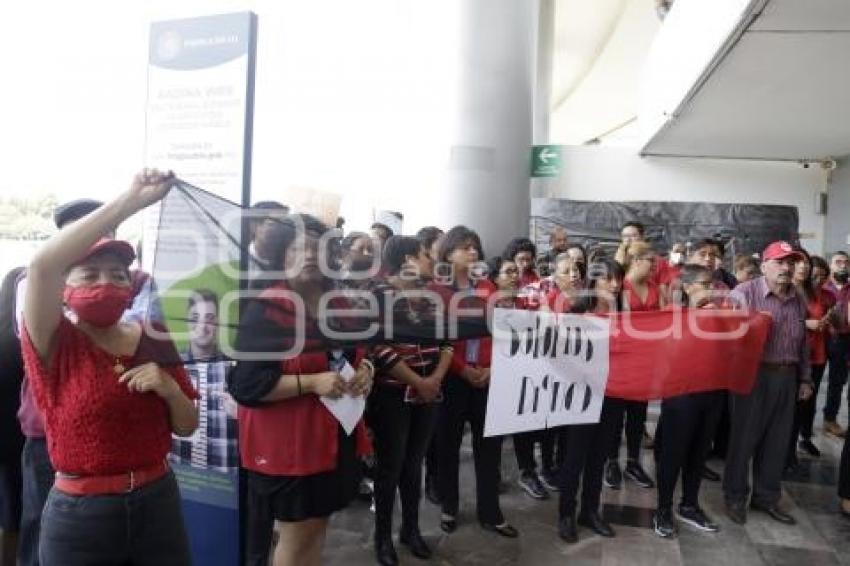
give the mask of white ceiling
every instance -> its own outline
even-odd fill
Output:
[[[845,0],[781,0],[768,3],[756,22],[750,26],[748,31],[773,30],[837,30],[850,31],[850,4]]]
[[[679,107],[664,113],[666,122],[651,135],[641,153],[649,155],[670,155],[773,159],[819,159],[850,154],[850,5],[849,0],[768,0],[763,10],[749,27],[732,32],[726,46],[732,45],[716,66],[706,61],[706,72],[691,93],[681,93]]]
[[[556,0],[549,139],[554,143],[567,144],[581,144],[619,129],[636,119],[641,71],[653,39],[660,25],[652,0]]]

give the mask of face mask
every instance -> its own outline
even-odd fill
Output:
[[[350,271],[360,273],[369,271],[373,267],[374,261],[373,256],[355,256],[350,262]]]
[[[108,327],[118,322],[129,305],[131,292],[130,287],[122,287],[111,283],[77,287],[66,286],[63,296],[66,304],[80,319],[94,326],[102,328]]]
[[[683,254],[680,252],[671,252],[669,255],[669,260],[672,265],[679,265],[683,263]]]
[[[850,274],[846,271],[842,270],[843,271],[835,271],[833,275],[835,281],[842,284],[847,283],[850,278]]]

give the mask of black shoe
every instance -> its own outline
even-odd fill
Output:
[[[450,534],[456,531],[457,527],[457,522],[456,517],[445,514],[442,514],[440,520],[440,527],[445,533]]]
[[[643,469],[639,462],[632,460],[628,460],[624,475],[633,481],[641,487],[649,489],[655,487],[655,483]]]
[[[611,526],[600,516],[598,512],[592,513],[583,513],[579,515],[577,522],[580,525],[588,528],[598,535],[604,537],[610,538],[615,536],[615,532]]]
[[[615,490],[620,490],[622,485],[623,478],[619,465],[616,461],[610,461],[606,464],[606,468],[604,478],[604,484],[609,488]]]
[[[726,514],[735,524],[744,525],[747,521],[747,513],[746,504],[743,502],[738,502],[726,501]]]
[[[558,533],[561,539],[570,544],[578,542],[577,525],[574,515],[570,515],[559,520],[558,529]]]
[[[678,535],[678,530],[672,515],[672,511],[669,509],[657,509],[653,516],[653,530],[659,537],[666,538],[674,538]]]
[[[421,533],[418,529],[402,530],[399,540],[403,544],[408,547],[412,555],[420,559],[426,560],[432,558],[432,551],[422,537]]]
[[[795,479],[799,471],[799,463],[793,460],[788,462],[783,469],[782,478],[783,480],[788,481]]]
[[[518,482],[518,484],[532,499],[544,500],[549,498],[549,494],[548,492],[541,482],[540,479],[534,471],[521,472]]]
[[[713,482],[720,482],[721,478],[720,474],[716,472],[707,466],[704,466],[701,474],[703,479]]]
[[[382,566],[397,566],[399,562],[398,556],[394,547],[392,539],[390,536],[383,536],[375,538],[375,553],[377,562]]]
[[[797,521],[794,517],[780,509],[777,504],[763,505],[755,502],[751,502],[751,509],[765,513],[778,522],[788,525],[795,525]]]
[[[441,503],[439,494],[437,486],[436,478],[430,477],[426,477],[425,484],[425,495],[428,501],[435,505],[440,505]]]
[[[719,531],[719,525],[709,518],[699,506],[684,506],[680,505],[678,509],[678,516],[680,520],[696,528],[706,532],[715,532]]]
[[[513,526],[506,522],[497,525],[481,522],[480,525],[484,530],[495,533],[506,538],[517,538],[519,534],[517,530]]]
[[[810,455],[811,457],[816,458],[820,458],[821,454],[820,450],[812,443],[811,439],[803,439],[799,444],[799,449]]]
[[[374,482],[367,478],[363,478],[360,483],[358,489],[358,493],[357,498],[365,502],[371,502],[373,497],[374,491]]]
[[[558,484],[558,473],[556,469],[547,469],[542,471],[540,478],[540,480],[543,485],[547,490],[555,492],[559,492],[560,488]]]

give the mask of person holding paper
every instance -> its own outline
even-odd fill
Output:
[[[274,566],[319,565],[330,514],[343,508],[357,495],[361,471],[359,458],[371,450],[362,419],[358,419],[351,435],[347,433],[324,400],[339,400],[344,396],[363,398],[371,389],[373,369],[362,348],[330,349],[320,330],[324,324],[333,324],[332,310],[347,307],[341,296],[322,306],[322,296],[334,288],[334,282],[326,278],[319,269],[320,257],[327,255],[319,248],[327,229],[317,218],[306,215],[291,215],[281,220],[281,262],[288,278],[273,284],[245,306],[236,341],[237,354],[243,358],[228,375],[229,390],[239,405],[238,414],[241,463],[248,476],[246,564],[260,564],[271,543],[270,515],[279,523],[280,539],[274,553]]]
[[[473,437],[473,453],[475,462],[477,515],[482,528],[504,537],[513,538],[518,536],[517,530],[505,520],[499,501],[499,486],[502,437],[483,437],[490,375],[492,338],[460,340],[454,343],[454,352],[449,372],[443,384],[443,400],[438,428],[439,476],[439,490],[442,506],[440,525],[445,533],[456,531],[459,506],[459,453],[466,421],[470,421]],[[471,321],[462,315],[480,321],[486,311],[488,300],[496,291],[495,286],[484,277],[483,254],[480,238],[475,232],[464,226],[457,226],[448,231],[440,246],[439,261],[450,266],[450,276],[445,283],[434,282],[429,288],[439,294],[448,315],[447,320],[460,326]]]
[[[376,368],[376,385],[369,399],[368,420],[373,433],[377,463],[375,482],[375,552],[378,563],[387,566],[398,564],[398,558],[392,542],[392,519],[396,490],[401,494],[402,519],[399,538],[418,559],[429,559],[432,553],[420,532],[419,516],[422,476],[422,463],[436,425],[443,380],[451,362],[453,350],[449,343],[415,344],[396,343],[376,346],[373,351]],[[385,327],[388,331],[396,325],[434,325],[437,304],[421,293],[423,279],[431,276],[433,263],[426,250],[416,238],[404,236],[391,236],[384,247],[383,264],[389,275],[386,280],[376,282],[371,288],[378,300]]]

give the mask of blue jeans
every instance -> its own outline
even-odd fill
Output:
[[[162,478],[129,493],[117,495],[73,496],[52,488],[43,512],[40,548],[40,561],[43,566],[83,566],[99,564],[166,566],[183,566],[191,564],[189,544],[184,525],[179,490],[172,472]]]
[[[23,480],[22,503],[22,514],[19,539],[19,560],[21,566],[39,566],[38,554],[40,527],[42,512],[49,493],[53,485],[55,473],[50,461],[45,438],[28,438],[25,442],[22,454],[22,472]]]

